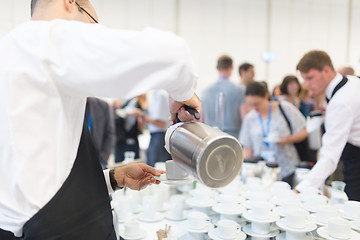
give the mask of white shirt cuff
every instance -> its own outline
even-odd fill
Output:
[[[110,176],[109,175],[110,169],[105,169],[107,170],[103,170],[103,172],[105,179],[107,187],[109,194],[113,194],[114,193],[114,189],[113,191],[110,180]]]

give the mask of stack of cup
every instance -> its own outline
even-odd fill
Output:
[[[217,225],[217,228],[214,228],[209,231],[208,235],[211,239],[220,240],[236,239],[237,240],[245,240],[246,238],[246,234],[241,231],[241,229],[240,225],[233,221],[229,220],[220,220]]]
[[[270,238],[276,236],[279,232],[271,228],[271,224],[277,221],[280,217],[272,211],[273,205],[268,202],[261,202],[260,201],[252,203],[252,209],[247,211],[243,215],[244,218],[251,223],[243,227],[243,231],[254,238]]]
[[[277,239],[287,239],[300,240],[307,239],[309,233],[317,228],[317,227],[315,223],[310,219],[310,215],[308,211],[301,209],[297,209],[299,210],[291,210],[287,211],[286,217],[279,220],[276,223],[278,227],[286,232],[279,235]]]
[[[351,225],[349,221],[341,218],[333,218],[328,221],[328,226],[317,229],[317,233],[322,237],[326,239],[343,240],[355,240],[360,239],[360,234],[355,231],[351,230]]]

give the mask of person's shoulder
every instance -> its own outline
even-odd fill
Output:
[[[253,109],[251,111],[250,109],[250,113],[249,111],[244,118],[244,121],[254,121],[252,120],[257,119],[258,115],[256,111]]]

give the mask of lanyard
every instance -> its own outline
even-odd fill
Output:
[[[88,119],[87,123],[88,125],[89,131],[91,134],[92,126],[92,118],[90,113],[88,115]]]
[[[271,115],[272,109],[272,105],[270,101],[269,106],[268,114],[267,127],[267,131],[265,131],[265,127],[264,126],[262,117],[260,113],[258,114],[261,127],[263,136],[264,139],[268,137],[270,130]],[[265,146],[268,147],[270,146],[269,142],[266,142],[264,141]]]

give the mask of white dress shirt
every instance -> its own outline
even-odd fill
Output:
[[[197,79],[193,73],[189,48],[184,41],[173,34],[149,28],[142,31],[111,30],[99,24],[89,24],[73,21],[55,20],[53,21],[31,21],[23,24],[12,31],[0,40],[0,228],[13,232],[17,236],[21,236],[23,224],[28,220],[53,197],[68,176],[74,163],[76,156],[83,124],[86,100],[87,96],[98,96],[124,98],[128,99],[155,88],[164,88],[174,100],[182,101],[192,98]],[[107,171],[104,175],[109,183]]]
[[[167,110],[169,107],[168,95],[167,92],[161,89],[156,89],[148,93],[148,113],[149,117],[150,117],[155,120],[160,120],[166,122],[165,127],[162,128],[157,126],[153,124],[147,124],[147,129],[148,129],[150,133],[163,132],[165,132],[168,127],[172,124],[169,120],[169,111]]]
[[[337,91],[335,95],[331,98],[331,95],[337,84],[344,78],[338,73],[335,78],[331,81],[326,90],[326,97],[331,99],[326,109],[325,120],[325,126],[326,132],[322,138],[322,146],[320,150],[320,154],[319,159],[306,178],[295,188],[301,192],[305,188],[310,186],[317,187],[322,187],[327,177],[331,175],[335,171],[342,153],[347,142],[348,142],[355,146],[360,146],[360,96],[359,92],[360,86],[360,79],[353,76],[347,76],[348,82],[341,88]]]

